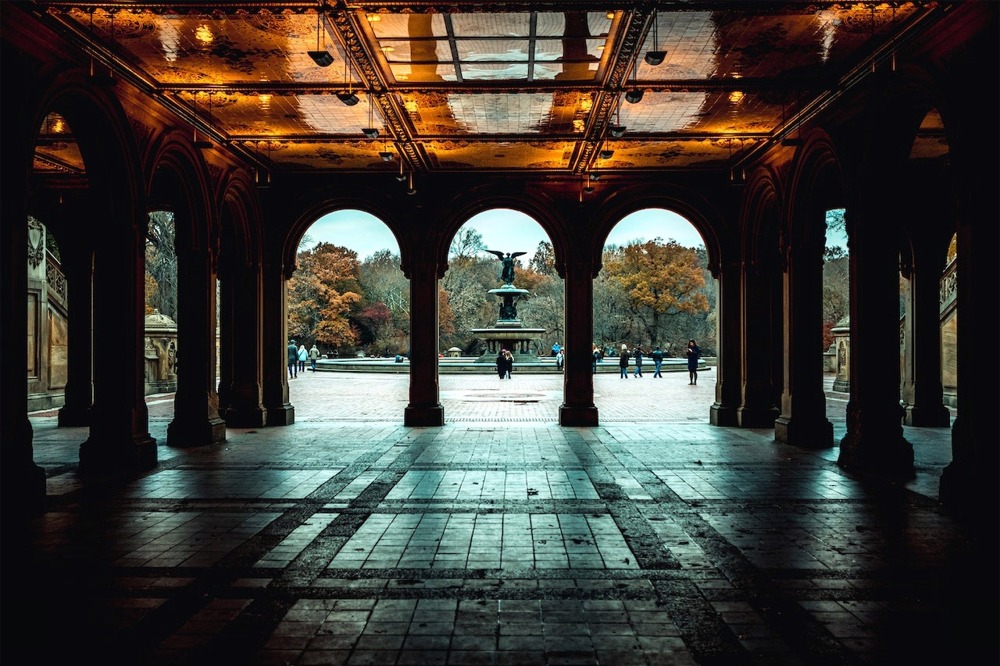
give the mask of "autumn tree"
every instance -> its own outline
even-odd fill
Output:
[[[609,284],[618,288],[625,297],[623,305],[629,322],[622,321],[618,326],[627,333],[633,333],[636,342],[652,345],[658,344],[664,333],[664,323],[671,318],[685,314],[708,313],[709,303],[704,291],[706,283],[697,252],[691,248],[686,248],[672,240],[665,243],[658,238],[647,242],[634,241],[623,247],[610,249],[604,255],[604,270]]]
[[[311,249],[298,253],[298,269],[288,283],[288,295],[289,336],[301,341],[314,340],[318,343],[337,349],[354,346],[359,338],[359,330],[351,323],[351,317],[362,300],[359,278],[360,271],[356,251],[326,243],[320,243]]]
[[[360,281],[363,288],[363,309],[355,321],[362,330],[362,342],[373,347],[381,353],[394,354],[406,351],[409,347],[410,315],[409,282],[401,271],[399,255],[387,250],[381,250],[369,256],[360,266]]]

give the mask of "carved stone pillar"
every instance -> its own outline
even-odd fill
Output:
[[[411,323],[409,356],[410,368],[409,402],[404,411],[404,425],[414,427],[444,425],[444,410],[440,403],[438,373],[439,336],[438,313],[438,283],[439,273],[437,263],[431,252],[421,253],[408,267],[406,272],[410,282]]]
[[[225,402],[222,413],[228,427],[252,428],[266,425],[267,410],[263,407],[262,377],[262,276],[259,264],[247,265],[241,262],[235,266],[230,266],[222,282],[220,298],[222,302],[220,328],[222,338],[220,346],[224,355],[220,370],[225,380],[226,391]]]
[[[850,399],[847,409],[847,435],[841,440],[838,464],[847,469],[894,478],[909,478],[914,474],[912,445],[903,437],[900,399],[899,328],[899,250],[897,244],[888,240],[896,237],[885,228],[895,213],[890,202],[869,198],[857,209],[848,211],[850,238]]]
[[[64,391],[65,401],[58,413],[59,427],[84,426],[90,425],[90,414],[93,402],[93,313],[92,308],[93,290],[92,285],[93,251],[84,243],[67,248],[62,257],[62,266],[67,275],[68,333],[69,338],[67,370],[67,381]]]
[[[594,403],[593,367],[592,363],[593,339],[593,280],[596,276],[598,268],[593,265],[591,258],[580,256],[566,263],[565,274],[565,346],[564,355],[567,360],[564,366],[564,401],[560,408],[559,421],[561,426],[589,427],[598,425],[598,410]],[[582,248],[574,250],[582,253]]]
[[[792,244],[786,251],[787,258],[782,276],[782,302],[784,353],[784,372],[780,414],[775,423],[775,440],[808,448],[833,447],[833,428],[825,413],[825,398],[823,386],[822,365],[819,359],[822,349],[822,312],[821,307],[822,273],[822,251],[817,245]]]
[[[219,415],[216,387],[216,277],[213,265],[211,249],[206,247],[187,247],[178,253],[178,329],[177,390],[174,401],[174,418],[168,427],[167,443],[171,446],[191,447],[226,441],[226,425]]]
[[[4,524],[10,526],[23,515],[43,506],[46,493],[45,471],[33,461],[32,430],[27,414],[27,380],[23,369],[27,367],[27,346],[24,339],[25,323],[28,317],[27,300],[27,209],[25,197],[28,188],[22,179],[19,187],[14,181],[0,200],[0,205],[5,223],[0,225],[0,250],[4,259],[4,268],[0,272],[0,358],[4,358],[4,366],[19,369],[0,373],[0,419],[4,425],[0,437],[0,486]],[[28,154],[9,144],[0,153],[6,174],[25,173],[25,165],[17,163],[12,156]],[[4,133],[5,142],[9,137],[16,143],[13,130]]]
[[[287,326],[287,292],[286,283],[294,270],[294,266],[284,267],[276,251],[274,256],[268,258],[263,271],[263,393],[264,407],[268,426],[280,426],[294,423],[294,408],[289,401],[287,350],[288,343]]]
[[[116,232],[102,235],[102,242],[95,248],[93,296],[94,350],[94,401],[91,413],[90,437],[80,446],[80,470],[84,475],[107,476],[127,475],[155,466],[157,461],[156,441],[148,433],[148,414],[144,392],[144,337],[145,236],[147,217],[145,210],[135,210],[128,221],[117,220],[111,211],[102,209],[92,214],[91,219],[108,219]]]
[[[940,298],[941,261],[934,261],[932,250],[926,249],[918,253],[909,272],[908,287],[905,292],[906,301],[902,394],[905,405],[905,424],[911,426],[936,427],[950,427],[950,413],[944,404],[943,395],[941,349]],[[914,241],[919,245],[921,238]]]
[[[740,405],[741,393],[740,361],[741,345],[740,307],[740,262],[727,262],[712,273],[719,282],[718,299],[718,320],[717,325],[718,337],[717,360],[716,400],[710,409],[710,423],[719,426],[737,426],[737,410]]]
[[[741,320],[743,325],[741,339],[742,350],[740,359],[743,367],[743,382],[741,404],[737,412],[738,426],[746,428],[772,428],[779,413],[774,400],[775,388],[771,373],[772,364],[771,357],[778,352],[782,338],[780,327],[777,331],[772,328],[773,310],[777,309],[777,303],[772,300],[775,293],[773,274],[764,274],[762,265],[752,264],[743,270],[744,287],[740,295],[743,305]]]

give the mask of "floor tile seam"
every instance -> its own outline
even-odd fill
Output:
[[[850,654],[826,628],[796,603],[793,595],[775,585],[767,571],[755,565],[739,547],[729,541],[711,525],[696,515],[678,518],[678,522],[685,533],[698,544],[720,574],[746,595],[755,611],[763,616],[765,621],[774,634],[794,646],[804,655],[827,654],[837,654],[838,663],[849,663]]]

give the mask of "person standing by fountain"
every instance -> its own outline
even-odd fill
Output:
[[[691,339],[688,344],[687,351],[686,351],[689,374],[689,385],[697,385],[697,377],[698,363],[701,353],[700,347],[699,347],[694,339]]]
[[[501,348],[498,353],[496,359],[496,370],[500,379],[504,379],[506,374],[506,367],[505,350]]]
[[[622,344],[619,358],[620,374],[620,378],[628,378],[628,369],[629,353],[626,345]]]
[[[513,368],[513,353],[509,350],[504,350],[504,360],[505,376],[507,379],[511,379],[511,375]]]
[[[636,345],[634,352],[635,368],[634,373],[634,377],[637,378],[642,377],[642,370],[643,352],[640,345]]]
[[[661,369],[663,358],[663,353],[659,346],[656,346],[651,354],[651,357],[654,363],[654,378],[662,378]]]

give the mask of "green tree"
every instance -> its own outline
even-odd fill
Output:
[[[174,216],[171,211],[153,211],[148,214],[145,253],[146,283],[146,310],[149,314],[155,309],[177,321],[177,263]]]

